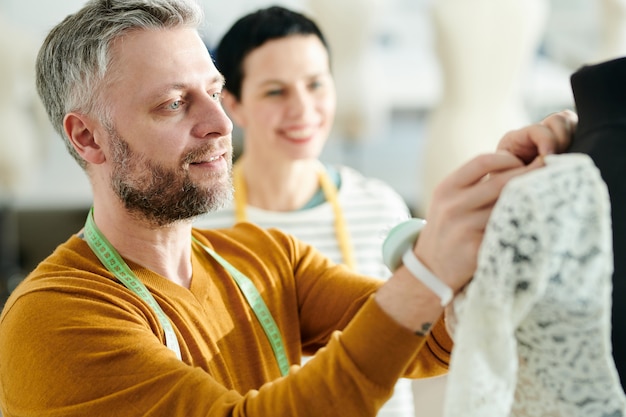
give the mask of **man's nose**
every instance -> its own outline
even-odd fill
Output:
[[[198,121],[194,129],[194,132],[197,136],[202,137],[210,136],[221,137],[229,135],[232,133],[233,123],[227,115],[222,106],[219,100],[208,95],[203,97],[196,107],[196,116]]]

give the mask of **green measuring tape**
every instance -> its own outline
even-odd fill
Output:
[[[116,276],[119,281],[136,294],[152,308],[165,332],[166,346],[176,354],[177,358],[181,360],[181,354],[179,344],[171,322],[147,288],[136,276],[106,238],[98,229],[93,218],[93,206],[89,211],[84,230],[86,242],[105,267]],[[260,294],[250,279],[243,274],[213,250],[194,238],[192,239],[228,271],[239,287],[262,327],[272,348],[282,376],[289,372],[289,365],[281,334],[275,321]]]
[[[136,276],[106,238],[99,230],[96,225],[93,218],[93,206],[88,214],[84,229],[84,235],[89,246],[102,263],[110,272],[114,274],[119,281],[136,294],[152,308],[156,315],[165,332],[166,346],[174,352],[179,360],[182,358],[178,341],[172,325],[169,319],[146,287]]]
[[[229,272],[242,292],[263,328],[273,350],[282,375],[286,375],[289,370],[289,365],[283,343],[281,334],[275,321],[264,301],[262,297],[250,279],[243,274],[231,264],[213,250],[203,244],[195,238],[192,239],[197,243]]]

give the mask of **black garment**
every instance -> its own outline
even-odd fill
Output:
[[[586,153],[593,159],[608,187],[611,204],[614,259],[612,320],[612,334],[613,354],[622,385],[626,388],[626,58],[620,58],[593,65],[584,66],[571,76],[571,84],[579,121],[569,152]]]

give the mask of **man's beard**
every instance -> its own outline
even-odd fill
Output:
[[[232,161],[228,158],[228,175],[220,180],[221,174],[211,174],[215,182],[209,187],[203,188],[193,182],[186,167],[195,159],[207,155],[210,144],[183,155],[179,169],[170,169],[153,162],[131,150],[129,144],[112,127],[109,131],[111,142],[114,167],[111,177],[111,187],[129,211],[141,215],[156,226],[165,226],[178,221],[190,219],[202,214],[222,208],[232,197],[233,189],[231,177]]]

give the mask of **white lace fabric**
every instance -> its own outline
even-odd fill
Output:
[[[452,316],[455,345],[452,355],[444,409],[445,417],[626,417],[626,401],[611,354],[610,325],[613,259],[609,196],[599,172],[589,157],[583,154],[563,154],[545,157],[547,166],[514,179],[505,187],[491,215],[479,253],[477,270],[471,284],[453,301]]]

